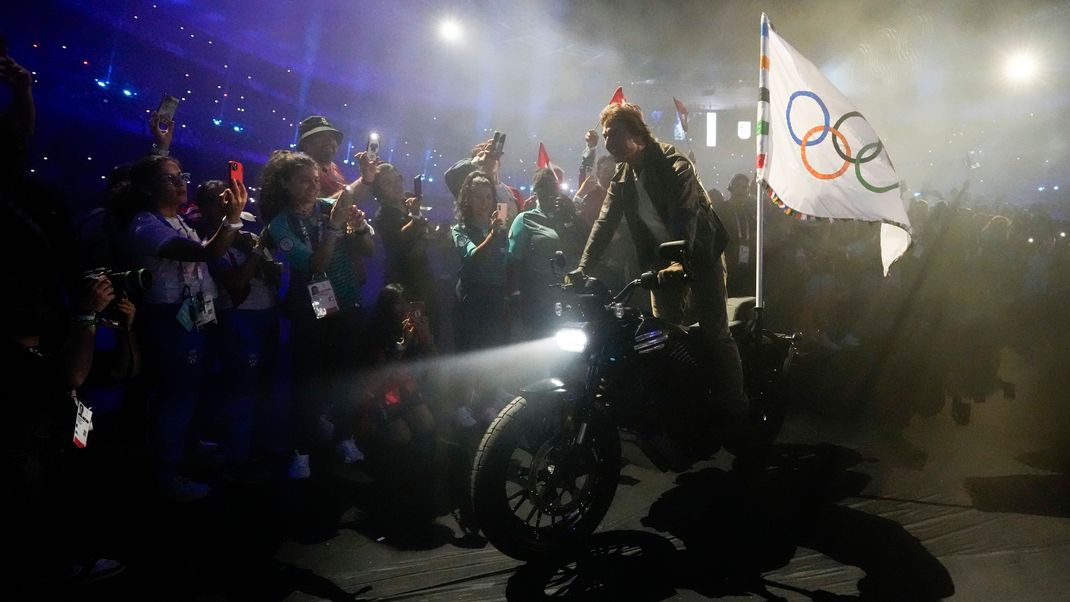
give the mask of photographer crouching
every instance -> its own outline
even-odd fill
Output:
[[[95,368],[105,378],[130,378],[138,371],[139,355],[131,330],[136,309],[127,297],[117,299],[111,280],[100,274],[84,277],[75,299],[72,317],[64,329],[63,317],[67,312],[60,292],[49,283],[48,275],[19,271],[8,275],[5,289],[19,293],[3,296],[4,327],[3,356],[9,400],[2,439],[3,454],[4,506],[7,510],[9,541],[18,549],[13,576],[31,583],[59,583],[100,580],[122,572],[124,564],[93,555],[105,528],[98,514],[90,511],[99,492],[93,486],[93,465],[85,454],[93,427],[92,411],[80,401],[77,389],[87,381],[94,366],[95,337],[99,314],[113,306],[117,331],[115,352],[110,362]]]

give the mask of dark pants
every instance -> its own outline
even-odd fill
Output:
[[[159,469],[158,477],[163,484],[176,477],[186,455],[186,447],[198,401],[202,394],[203,377],[206,367],[206,331],[188,330],[176,319],[179,304],[146,304],[138,310],[137,329],[141,336],[148,382],[154,385],[149,396],[149,432]]]
[[[723,264],[719,262],[709,266],[695,266],[694,279],[684,285],[651,291],[651,303],[654,316],[685,326],[697,321],[701,327],[702,335],[713,360],[714,391],[723,411],[735,421],[742,421],[747,415],[748,403],[744,388],[744,380],[739,352],[728,326],[725,282]]]
[[[333,418],[336,439],[343,439],[352,434],[357,400],[348,397],[346,384],[353,380],[359,367],[360,349],[363,327],[361,310],[355,306],[318,320],[310,313],[302,314],[291,322],[291,365],[293,369],[293,418],[295,443],[298,448],[307,450],[316,442],[317,420],[322,414]]]
[[[268,393],[265,378],[278,334],[277,313],[275,309],[253,310],[239,310],[232,309],[224,313],[222,326],[223,370],[224,387],[228,388],[222,410],[224,422],[224,442],[230,464],[235,467],[248,461],[252,453],[254,422],[264,408],[262,403]]]

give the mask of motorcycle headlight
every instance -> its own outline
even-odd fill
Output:
[[[565,351],[580,353],[584,351],[588,342],[588,338],[586,334],[582,329],[570,327],[571,328],[563,328],[558,331],[555,336],[556,342],[559,348]]]

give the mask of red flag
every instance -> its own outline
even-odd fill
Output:
[[[618,86],[613,95],[611,99],[609,104],[623,104],[627,102],[624,96],[623,92],[622,87]]]
[[[537,165],[538,168],[549,168],[551,164],[550,158],[542,142],[540,142],[538,150]]]
[[[676,110],[679,116],[681,126],[684,132],[688,132],[688,111],[684,104],[680,101],[674,97],[673,99],[675,104]]]

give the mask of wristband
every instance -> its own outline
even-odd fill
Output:
[[[228,230],[235,231],[240,230],[243,226],[243,222],[239,220],[237,223],[233,223],[224,218],[222,223]]]
[[[72,317],[71,322],[77,326],[86,326],[92,328],[96,326],[97,322],[97,317],[95,313],[90,313],[88,314],[82,314]]]

